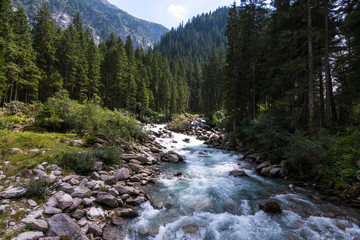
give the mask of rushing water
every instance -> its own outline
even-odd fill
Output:
[[[360,211],[343,207],[338,207],[328,203],[314,203],[308,198],[309,194],[304,190],[300,193],[292,193],[288,188],[288,184],[259,176],[254,171],[254,166],[247,162],[240,160],[241,155],[231,152],[209,148],[200,141],[185,135],[174,133],[174,139],[157,139],[162,145],[166,147],[165,151],[174,150],[187,158],[186,163],[164,163],[159,167],[166,173],[160,177],[160,181],[149,189],[156,201],[164,203],[161,209],[154,209],[149,202],[144,203],[139,210],[140,216],[127,224],[127,239],[132,240],[145,239],[168,240],[201,239],[218,240],[245,239],[253,240],[280,239],[360,239],[360,227],[351,219],[360,219]],[[258,203],[265,200],[276,200],[284,210],[282,214],[271,215],[259,210]],[[249,176],[236,178],[228,175],[230,171],[239,168],[246,172]],[[183,172],[183,177],[173,177],[178,172]],[[190,138],[190,143],[182,142],[186,138]],[[159,130],[164,125],[158,125],[154,130]]]

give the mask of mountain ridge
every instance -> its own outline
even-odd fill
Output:
[[[125,40],[128,35],[131,35],[135,46],[140,46],[146,48],[155,45],[160,39],[162,35],[169,31],[167,28],[160,24],[147,21],[133,16],[121,9],[105,0],[41,0],[37,1],[31,0],[13,0],[14,6],[23,5],[31,21],[36,14],[37,10],[46,2],[56,24],[65,29],[70,24],[73,17],[78,10],[80,13],[85,27],[91,30],[95,40],[97,43],[104,40],[113,32],[118,36]]]

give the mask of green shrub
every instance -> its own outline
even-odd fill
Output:
[[[106,164],[109,165],[113,165],[120,164],[121,162],[122,156],[122,152],[119,147],[115,146],[106,146],[103,148],[101,148],[93,150],[91,153],[92,154],[98,159],[102,161]]]
[[[27,190],[26,194],[25,196],[30,199],[34,199],[39,201],[43,201],[49,193],[49,189],[48,188],[49,184],[47,180],[47,179],[42,177],[42,178],[37,179],[33,179],[25,185],[25,187]]]
[[[182,131],[190,127],[191,127],[191,125],[187,119],[185,118],[178,117],[176,118],[168,125],[171,130],[176,131]]]
[[[38,125],[49,130],[65,132],[68,131],[74,131],[80,136],[94,136],[98,134],[106,136],[112,144],[122,144],[124,141],[129,143],[135,141],[142,141],[146,139],[147,134],[143,132],[138,122],[131,116],[127,113],[116,110],[112,111],[108,109],[101,107],[97,98],[81,104],[69,99],[69,95],[66,91],[62,91],[53,98],[51,98],[43,105],[36,118]]]
[[[97,159],[94,154],[93,154],[86,152],[67,152],[62,155],[58,156],[58,157],[56,161],[59,166],[68,170],[73,170],[75,173],[84,175],[90,172],[92,168],[97,160]]]
[[[0,129],[11,129],[15,127],[19,127],[25,124],[26,122],[26,120],[18,117],[16,116],[0,116]]]

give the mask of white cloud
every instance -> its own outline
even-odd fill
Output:
[[[168,7],[168,11],[175,17],[181,20],[183,20],[185,18],[186,8],[184,6],[177,4],[178,5],[173,4]]]

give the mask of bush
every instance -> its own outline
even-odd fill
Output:
[[[105,146],[104,148],[100,149],[96,149],[91,152],[96,158],[102,161],[106,164],[109,165],[113,165],[120,164],[121,162],[122,156],[122,152],[119,147],[113,146]]]
[[[26,120],[24,119],[22,119],[16,116],[0,116],[0,129],[12,129],[12,128],[21,126],[25,124],[26,122]]]
[[[171,130],[180,132],[186,129],[191,127],[191,123],[185,118],[177,117],[171,123],[170,122],[168,126]]]
[[[82,136],[94,136],[98,134],[105,135],[112,144],[120,144],[124,142],[142,141],[147,138],[147,134],[143,132],[137,121],[128,114],[117,110],[112,111],[101,107],[98,100],[94,99],[83,104],[77,102],[69,99],[69,95],[66,91],[62,91],[53,98],[50,98],[43,106],[36,118],[38,125],[49,130],[65,132],[68,131],[73,131]]]
[[[97,159],[94,154],[82,152],[67,152],[62,155],[58,156],[56,160],[57,164],[61,167],[69,170],[73,170],[75,173],[84,175],[90,172],[92,168],[97,160]]]
[[[41,178],[37,179],[33,179],[25,185],[25,187],[27,190],[25,197],[29,198],[30,199],[34,199],[39,201],[43,201],[49,193],[49,189],[48,188],[49,184],[46,178]]]
[[[241,140],[245,142],[249,146],[254,147],[263,152],[271,153],[273,159],[277,160],[283,157],[285,149],[288,145],[290,134],[288,130],[283,126],[281,117],[274,113],[267,112],[262,114],[258,119],[251,121],[247,119],[243,120],[239,127],[238,133],[236,133],[236,138]]]

